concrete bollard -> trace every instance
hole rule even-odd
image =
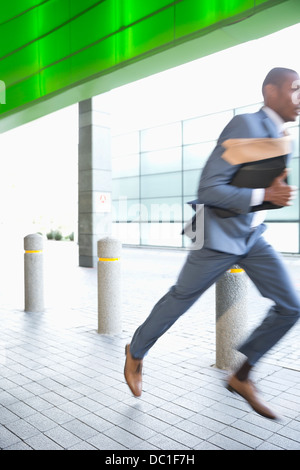
[[[216,367],[220,369],[226,369],[231,370],[236,369],[245,357],[239,352],[236,349],[243,340],[247,331],[247,277],[244,270],[235,265],[222,276],[216,284]]]
[[[120,261],[121,255],[121,242],[113,238],[107,237],[99,240],[97,245],[98,253],[98,333],[110,335],[119,334],[122,330],[121,307],[121,265]]]
[[[24,239],[24,276],[25,298],[25,312],[43,312],[44,308],[44,284],[43,261],[43,237],[39,234],[29,234]]]

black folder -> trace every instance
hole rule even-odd
[[[234,176],[230,184],[239,187],[254,188],[266,188],[270,186],[273,180],[283,172],[286,167],[286,159],[287,155],[279,156],[268,159],[246,163],[242,165]],[[283,207],[276,205],[266,201],[261,204],[262,205],[253,206],[250,211],[251,212],[263,210],[276,209]],[[223,218],[233,217],[238,215],[237,213],[229,210],[217,207],[214,207],[214,210],[217,215]]]

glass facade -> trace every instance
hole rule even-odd
[[[151,128],[138,130],[125,134],[113,136],[112,155],[113,193],[113,234],[125,244],[184,248],[189,245],[189,240],[181,234],[183,227],[194,213],[187,202],[195,199],[201,171],[214,147],[221,131],[235,114],[246,112],[253,112],[259,109],[262,103],[249,106],[192,118]],[[269,211],[266,220],[268,227],[266,236],[277,249],[282,252],[299,253],[299,195],[292,206],[274,211]],[[299,122],[291,124],[288,129],[294,140],[294,147],[290,173],[290,184],[299,187]]]

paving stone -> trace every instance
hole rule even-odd
[[[268,442],[264,442],[255,450],[270,451],[274,451],[283,450],[282,448],[272,444]]]
[[[20,442],[20,438],[17,436],[12,432],[5,427],[0,425],[0,449],[4,449],[16,444],[18,444]]]
[[[9,407],[10,411],[11,411],[17,415],[21,418],[25,418],[35,413],[35,410],[31,407],[29,406],[25,403],[21,401],[13,403]]]
[[[188,409],[183,406],[177,405],[177,404],[173,402],[169,402],[169,403],[164,404],[160,407],[164,410],[169,411],[169,412],[182,418],[189,418],[195,414],[193,410]]]
[[[155,446],[159,449],[166,450],[188,450],[191,448],[190,447],[178,442],[177,440],[172,439],[166,435],[158,434],[157,435],[149,439],[148,442]]]
[[[48,417],[56,423],[61,425],[62,424],[71,420],[75,418],[70,414],[63,411],[58,408],[54,407],[50,408],[42,411],[42,414],[47,417]]]
[[[6,424],[6,428],[8,429],[19,437],[20,439],[25,440],[28,438],[38,434],[39,432],[36,428],[26,421],[24,420],[19,420],[11,423]]]
[[[25,443],[30,447],[35,450],[63,450],[64,448],[45,435],[41,433],[26,440]]]
[[[255,449],[260,445],[262,444],[263,440],[257,437],[252,434],[247,433],[239,429],[235,428],[232,425],[230,428],[228,427],[222,430],[221,434],[235,440],[240,443],[245,445],[253,449]]]
[[[32,448],[24,442],[22,441],[17,442],[19,443],[14,444],[11,446],[5,448],[4,450],[16,451],[19,450],[32,450]]]
[[[265,428],[254,425],[243,420],[237,420],[232,426],[232,427],[249,434],[255,436],[260,439],[265,440],[267,440],[273,433]],[[265,418],[264,421],[266,421]]]
[[[15,450],[39,449],[44,450],[179,450],[300,450],[300,355],[298,345],[300,323],[269,353],[260,362],[254,373],[255,382],[270,405],[278,408],[282,416],[280,421],[273,422],[254,413],[244,400],[229,393],[223,385],[228,373],[215,368],[215,292],[213,287],[157,342],[144,361],[144,391],[140,398],[133,397],[124,381],[124,347],[139,324],[145,319],[153,305],[175,281],[187,253],[177,250],[150,250],[123,248],[122,262],[123,270],[123,332],[114,336],[98,335],[97,330],[97,269],[77,268],[77,247],[68,245],[58,254],[55,244],[49,244],[51,262],[62,265],[65,278],[72,287],[72,294],[80,292],[79,296],[61,298],[51,295],[51,305],[44,314],[25,314],[22,309],[0,308],[0,317],[3,333],[0,346],[0,449]],[[267,299],[262,299],[256,290],[249,285],[250,326],[255,325],[269,306]],[[287,260],[300,290],[300,262],[296,256]],[[46,288],[50,293],[61,291],[57,278],[51,278]],[[146,272],[147,282],[141,275]]]
[[[45,432],[44,434],[55,442],[63,448],[67,449],[79,443],[81,440],[80,438],[76,436],[72,433],[65,429],[60,426],[51,429]]]
[[[213,431],[205,427],[190,421],[191,420],[183,420],[176,425],[176,429],[177,428],[195,436],[200,439],[205,440],[215,434],[215,431]]]
[[[218,447],[211,443],[206,441],[203,442],[199,444],[200,445],[195,446],[194,450],[201,451],[210,450],[208,451],[215,450],[223,450],[219,447]]]
[[[147,427],[151,429],[155,430],[155,433],[160,432],[164,432],[162,431],[169,427],[169,424],[166,422],[154,417],[147,414],[142,414],[142,415],[135,417],[134,420],[135,421],[142,424]]]
[[[25,418],[25,421],[32,425],[35,428],[39,431],[42,432],[46,431],[53,428],[57,426],[57,423],[42,414],[38,412]]]
[[[136,446],[144,441],[135,435],[123,429],[116,426],[113,427],[106,430],[104,434],[114,440],[128,449],[132,449],[135,445]]]
[[[93,428],[82,422],[77,419],[75,420],[69,421],[62,426],[76,436],[82,439],[82,440],[86,440],[91,437],[97,434],[97,431]]]
[[[157,450],[159,449],[155,446],[146,441],[143,441],[143,442],[133,447],[131,450],[142,451],[146,451]]]
[[[226,427],[226,424],[211,418],[207,416],[204,416],[202,412],[201,414],[195,414],[191,417],[189,419],[190,421],[195,423],[208,429],[215,432],[219,432]],[[221,419],[221,417],[218,418]],[[232,422],[232,420],[229,421]]]
[[[179,422],[183,419],[179,416],[162,409],[163,408],[156,408],[149,411],[150,416],[153,416],[159,419],[164,422],[174,425]]]
[[[34,410],[41,411],[48,409],[52,407],[52,404],[48,402],[48,401],[44,399],[44,395],[41,396],[43,397],[38,396],[34,396],[28,399],[26,399],[26,404],[33,408]]]
[[[299,451],[300,449],[300,431],[296,431],[294,428],[287,426],[285,426],[278,431],[278,435],[287,437],[289,439],[297,441],[299,444]]]
[[[13,422],[19,419],[19,418],[16,414],[12,412],[8,409],[0,406],[0,420],[2,425],[4,425],[8,423]]]
[[[97,448],[86,442],[83,441],[79,443],[74,445],[75,446],[70,447],[69,450],[80,450],[84,451],[93,450],[97,450]]]
[[[191,431],[192,433],[184,431],[180,429],[176,426],[177,427],[170,427],[163,431],[162,434],[165,435],[173,440],[178,442],[180,445],[184,445],[188,448],[192,449],[196,446],[200,444],[204,439],[193,434],[194,430],[196,432],[195,428],[198,426],[194,425],[194,428],[192,425],[192,429]],[[208,430],[206,435],[205,431],[201,433],[204,438],[204,434],[205,435],[205,439],[212,433]]]
[[[300,445],[298,441],[292,440],[283,436],[276,434],[277,435],[272,435],[268,440],[269,443],[277,446],[280,447],[285,450],[298,450],[300,449]]]
[[[123,445],[109,437],[103,434],[100,434],[100,433],[95,436],[91,438],[87,439],[87,442],[98,449],[99,450],[127,450],[127,448]],[[140,444],[140,442],[136,444],[136,445]]]
[[[104,419],[103,418],[92,413],[88,413],[90,414],[84,415],[85,416],[79,418],[81,422],[86,424],[99,432],[103,432],[113,426],[113,424]]]
[[[74,417],[79,417],[83,416],[89,412],[84,408],[80,406],[75,403],[66,401],[56,407]]]
[[[211,437],[208,441],[218,447],[224,450],[252,450],[252,448],[246,445],[220,434]]]

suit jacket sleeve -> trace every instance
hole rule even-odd
[[[238,214],[247,214],[250,210],[252,189],[248,188],[240,188],[230,185],[231,180],[240,167],[240,165],[231,165],[222,158],[222,155],[225,150],[221,143],[230,138],[251,138],[251,128],[244,115],[236,115],[225,128],[220,137],[214,150],[208,160],[203,170],[200,180],[198,191],[198,201],[202,204],[227,209]]]

